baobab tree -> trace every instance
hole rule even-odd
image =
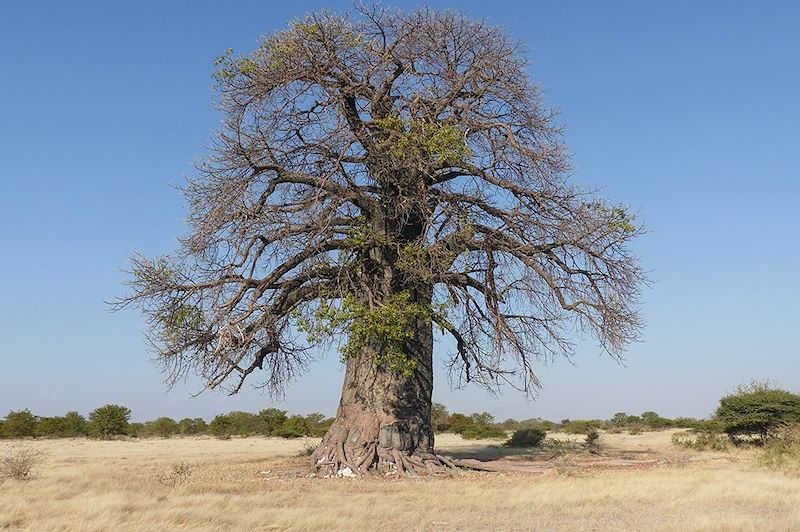
[[[570,167],[560,130],[529,74],[525,48],[500,29],[457,13],[424,9],[402,13],[379,7],[358,7],[348,14],[314,13],[263,39],[255,51],[246,55],[226,54],[217,60],[216,80],[223,120],[210,155],[184,189],[189,206],[189,232],[171,257],[132,257],[130,292],[116,307],[138,306],[148,319],[150,342],[172,383],[191,372],[202,376],[207,387],[237,393],[252,374],[261,375],[257,385],[277,395],[326,347],[338,347],[346,372],[336,420],[311,458],[319,475],[360,475],[375,468],[413,475],[447,468],[451,462],[435,453],[431,425],[434,337],[451,336],[452,352],[441,353],[455,383],[472,382],[494,390],[507,383],[529,394],[537,388],[536,365],[551,357],[573,354],[575,332],[590,334],[615,358],[640,330],[637,298],[644,274],[627,243],[641,232],[628,211],[568,182]]]

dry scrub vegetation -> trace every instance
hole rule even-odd
[[[762,465],[753,451],[703,452],[678,448],[669,443],[674,430],[636,435],[603,433],[600,457],[579,450],[581,437],[552,434],[558,441],[535,451],[511,450],[495,442],[477,442],[446,434],[437,438],[438,448],[451,455],[513,462],[532,457],[542,466],[534,473],[497,473],[465,472],[457,476],[410,480],[384,478],[319,480],[302,477],[308,458],[300,455],[313,439],[250,438],[223,440],[200,438],[100,441],[82,439],[29,441],[25,447],[47,455],[32,479],[0,481],[0,529],[55,530],[368,530],[381,528],[411,530],[607,530],[630,529],[671,530],[800,530],[800,478],[771,470]],[[0,442],[0,456],[20,447],[21,442]]]

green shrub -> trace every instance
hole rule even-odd
[[[82,415],[75,411],[71,411],[66,413],[63,419],[63,431],[62,435],[66,437],[73,437],[86,436],[88,433],[88,422]]]
[[[514,431],[506,444],[508,447],[538,447],[544,440],[546,436],[546,432],[537,428],[525,428]]]
[[[152,435],[164,438],[170,437],[178,432],[178,423],[174,420],[168,417],[161,417],[149,423],[149,431]]]
[[[216,415],[208,425],[210,433],[219,438],[223,438],[225,439],[230,438],[233,432],[233,426],[230,419],[227,415]]]
[[[131,413],[129,409],[123,406],[110,404],[96,409],[89,414],[89,434],[97,438],[107,439],[117,435],[122,435],[128,432]]]
[[[599,447],[600,443],[600,437],[601,439],[600,433],[596,430],[590,430],[586,435],[584,442],[588,447],[593,449]]]
[[[178,431],[181,435],[188,436],[203,434],[208,431],[208,426],[203,418],[184,418],[178,422],[177,427]]]
[[[294,415],[286,419],[286,420],[281,426],[273,431],[273,435],[276,436],[286,438],[295,438],[310,435],[310,431],[306,419],[302,416]]]
[[[454,413],[449,416],[448,422],[450,431],[457,434],[462,434],[466,430],[474,425],[474,421],[469,417],[463,414],[458,413]]]
[[[308,430],[308,435],[310,436],[323,437],[335,420],[334,418],[326,418],[325,414],[317,413],[312,413],[307,415],[305,419]]]
[[[230,425],[230,430],[232,435],[249,436],[265,433],[263,431],[262,421],[259,415],[241,411],[234,411],[227,414]]]
[[[144,423],[138,422],[130,422],[126,431],[126,434],[131,437],[137,438],[138,437],[144,437],[148,435],[148,429]]]
[[[62,437],[65,430],[63,417],[55,416],[57,417],[41,417],[39,418],[35,428],[35,436],[49,438]]]
[[[35,436],[37,422],[37,418],[28,409],[18,411],[10,411],[4,421],[2,428],[3,432],[2,435],[6,438],[26,438]]]
[[[740,387],[736,393],[723,397],[716,412],[717,419],[723,423],[725,432],[733,438],[755,434],[759,436],[762,444],[766,443],[769,431],[785,423],[800,422],[800,395],[794,394],[782,389],[776,388],[768,383],[761,383],[755,382],[747,386]]]
[[[763,453],[760,458],[760,462],[767,467],[774,470],[779,470],[795,474],[800,474],[800,445],[789,445],[784,442],[776,441],[771,441],[764,449]]]
[[[703,450],[724,451],[728,449],[730,444],[729,439],[719,433],[707,432],[698,432],[695,434],[673,434],[671,440],[673,445],[698,450]]]
[[[797,475],[800,475],[800,423],[795,423],[791,424],[784,424],[773,430],[770,436],[768,445],[766,446],[760,459],[761,463],[771,469],[775,470],[779,470]]]
[[[272,408],[262,410],[258,414],[258,424],[257,433],[264,435],[275,435],[275,431],[279,429],[287,420],[287,415],[286,411]]]
[[[691,428],[696,431],[700,432],[704,432],[720,434],[725,432],[725,426],[723,422],[719,420],[715,419],[711,419],[707,420],[696,420],[687,427]]]
[[[487,412],[475,413],[468,416],[458,413],[451,414],[448,419],[449,429],[454,433],[459,434],[466,439],[479,439],[506,438],[506,431],[500,426],[493,423],[493,416]]]
[[[433,403],[431,411],[431,423],[433,431],[439,433],[450,430],[449,418],[450,416],[445,406],[440,403]]]
[[[497,439],[506,437],[506,433],[502,428],[491,425],[474,425],[464,430],[461,434],[462,438],[467,439]]]
[[[587,434],[593,430],[597,430],[603,427],[604,423],[602,420],[566,420],[568,421],[560,426],[560,430],[568,434]]]

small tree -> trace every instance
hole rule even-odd
[[[546,436],[546,431],[536,428],[523,428],[515,431],[506,443],[507,446],[512,447],[538,447],[544,440]]]
[[[309,429],[309,435],[323,437],[334,421],[334,418],[327,418],[324,414],[318,413],[311,413],[306,416],[306,422]]]
[[[178,432],[182,435],[193,435],[202,434],[208,431],[208,426],[204,419],[200,418],[183,418],[178,424]]]
[[[47,437],[51,438],[58,437],[63,437],[64,429],[64,418],[59,416],[54,417],[43,417],[39,418],[35,428],[35,437]]]
[[[715,415],[724,425],[725,432],[733,438],[742,435],[758,434],[763,445],[766,441],[769,431],[782,424],[800,421],[800,396],[775,387],[769,383],[754,382],[749,385],[739,387],[736,392],[722,398]]]
[[[233,433],[233,426],[228,415],[221,414],[214,417],[208,426],[209,431],[215,436],[219,438],[229,438]]]
[[[10,438],[21,438],[34,437],[37,423],[37,418],[27,409],[19,411],[10,411],[6,417],[2,427],[3,433],[3,437]]]
[[[299,415],[293,415],[285,420],[284,423],[273,431],[273,435],[285,438],[295,438],[310,435],[309,427],[305,418]]]
[[[286,422],[287,418],[286,411],[272,408],[262,410],[258,413],[259,423],[259,428],[258,432],[264,435],[272,435]]]
[[[152,422],[150,429],[154,435],[166,438],[171,436],[178,432],[178,423],[169,417],[160,417]]]
[[[449,413],[444,405],[440,403],[433,403],[431,410],[431,425],[434,432],[437,433],[445,432],[449,430]]]
[[[64,415],[62,425],[64,437],[71,437],[86,436],[88,433],[88,423],[85,417],[75,411],[70,411]]]
[[[619,412],[614,414],[610,420],[611,424],[621,427],[626,425],[628,421],[629,417],[627,413],[623,412]]]
[[[141,437],[145,437],[149,435],[149,428],[148,424],[139,422],[130,422],[125,432],[128,436],[136,438]]]
[[[103,439],[107,439],[113,436],[126,434],[129,427],[129,423],[131,412],[127,407],[111,404],[96,409],[89,414],[89,431],[92,436]]]

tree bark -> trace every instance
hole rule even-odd
[[[374,346],[366,346],[347,360],[342,394],[335,421],[311,457],[318,476],[360,476],[372,470],[388,474],[392,473],[412,475],[438,472],[454,466],[448,459],[434,454],[434,436],[431,426],[431,414],[433,379],[432,362],[433,334],[431,320],[417,318],[412,324],[414,339],[406,345],[406,354],[418,360],[412,377],[388,368],[387,364],[375,364],[381,355]]]

